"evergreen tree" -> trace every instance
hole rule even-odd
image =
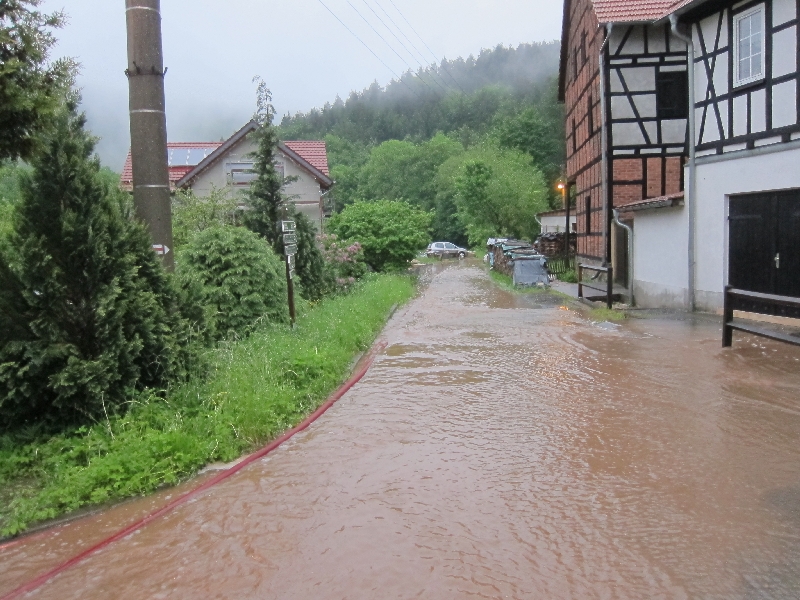
[[[311,220],[303,214],[296,211],[293,216],[296,226],[298,252],[295,258],[295,270],[301,285],[299,290],[301,295],[308,300],[318,301],[333,288],[333,281],[325,267],[325,259],[317,243],[317,233]]]
[[[42,151],[32,162],[32,173],[22,178],[21,201],[16,205],[9,242],[0,251],[0,430],[32,423],[60,427],[101,418],[121,410],[137,388],[166,386],[171,379],[184,375],[190,355],[190,324],[181,316],[176,289],[153,252],[146,229],[133,219],[128,197],[103,179],[98,160],[93,156],[94,140],[84,129],[84,118],[76,113],[77,102],[72,99],[55,119],[55,128],[43,138]]]
[[[324,258],[316,242],[316,234],[312,222],[291,207],[291,199],[284,194],[283,187],[290,179],[284,180],[275,168],[276,153],[278,142],[277,131],[273,123],[275,113],[271,93],[263,81],[259,81],[256,119],[259,125],[257,132],[258,149],[255,153],[254,171],[258,177],[252,182],[249,194],[248,210],[242,215],[245,226],[267,240],[278,255],[282,256],[284,252],[283,239],[278,227],[279,220],[292,218],[297,223],[298,253],[296,257],[296,272],[301,285],[299,290],[302,296],[310,300],[319,300],[326,292],[328,288],[325,278]]]
[[[281,253],[283,249],[278,230],[278,222],[286,203],[283,187],[284,183],[281,176],[275,168],[276,152],[278,141],[277,131],[273,124],[275,112],[271,101],[273,96],[262,80],[258,83],[258,104],[256,118],[259,126],[255,133],[259,148],[255,153],[254,171],[258,177],[252,182],[248,197],[248,209],[243,216],[243,221],[246,227],[269,241],[275,251]]]
[[[45,14],[35,9],[41,4],[43,0],[0,0],[0,159],[29,158],[34,152],[38,135],[50,125],[55,112],[69,89],[75,70],[75,63],[65,58],[49,64],[47,55],[56,42],[51,30],[61,27],[65,21],[62,13]]]

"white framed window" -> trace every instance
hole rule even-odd
[[[751,83],[763,79],[765,74],[765,8],[763,4],[733,16],[734,47],[733,60],[734,87]]]
[[[254,164],[250,162],[227,163],[227,169],[228,183],[233,186],[238,187],[244,187],[249,186],[251,182],[257,178],[257,176],[253,170]]]

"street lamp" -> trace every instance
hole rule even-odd
[[[557,189],[561,191],[563,201],[565,208],[566,217],[565,240],[565,255],[569,261],[570,247],[570,207],[568,195],[568,184],[565,182],[559,182],[557,185]]]

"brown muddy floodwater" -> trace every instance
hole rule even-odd
[[[276,452],[196,499],[53,579],[30,597],[67,599],[148,598],[358,599],[411,598],[610,598],[795,599],[800,597],[800,350],[738,334],[733,349],[721,350],[719,320],[708,317],[664,317],[629,320],[620,326],[593,322],[547,294],[512,295],[494,288],[480,266],[465,264],[435,268],[422,296],[395,315],[383,335],[388,345],[366,377],[319,421]],[[55,535],[31,539],[0,552],[0,596],[163,502],[156,496],[60,528]]]

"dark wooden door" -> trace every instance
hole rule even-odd
[[[795,297],[800,297],[800,193],[784,194],[778,197],[778,234],[776,270],[777,274],[776,293],[780,295]]]
[[[800,298],[800,191],[791,191],[748,195],[731,198],[729,220],[729,284],[736,288],[757,292]],[[737,309],[800,318],[800,310],[783,307],[774,307],[756,302],[739,302]]]
[[[739,289],[765,293],[775,293],[775,270],[773,260],[777,251],[776,244],[775,196],[766,194],[735,197],[730,199],[729,226],[730,254],[729,259],[729,285]]]

